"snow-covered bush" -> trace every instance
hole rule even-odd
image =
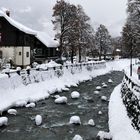
[[[95,123],[93,119],[91,119],[88,121],[88,125],[93,126],[95,126]]]
[[[81,124],[81,121],[79,116],[72,116],[70,119],[69,123],[72,124]]]
[[[0,117],[0,126],[7,125],[8,123],[8,118],[6,117]]]
[[[17,113],[18,112],[14,109],[10,109],[6,112],[8,112],[8,114],[16,115]]]
[[[40,115],[36,115],[35,120],[36,125],[41,125],[42,123],[42,116]]]
[[[55,103],[60,104],[66,104],[67,102],[67,97],[63,96],[61,97],[60,97],[56,99],[55,98]]]
[[[73,139],[71,140],[83,140],[83,138],[79,135],[75,135]]]
[[[80,93],[76,91],[73,91],[71,94],[71,98],[74,99],[78,99],[80,97]]]

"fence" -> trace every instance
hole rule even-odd
[[[125,74],[122,84],[122,86],[121,90],[123,102],[126,108],[127,112],[128,115],[132,123],[132,126],[137,130],[140,132],[140,86],[133,81]]]
[[[4,89],[11,88],[15,88],[21,85],[27,85],[32,83],[36,83],[47,80],[54,78],[58,78],[64,75],[67,75],[72,74],[72,75],[80,73],[84,71],[89,71],[89,72],[93,70],[98,69],[104,68],[106,67],[106,63],[104,61],[102,62],[92,62],[84,63],[69,65],[59,66],[53,67],[49,67],[46,69],[45,70],[41,69],[28,69],[20,71],[11,72],[5,73],[7,74],[9,78],[5,77],[4,78],[0,78],[0,88],[6,88]]]

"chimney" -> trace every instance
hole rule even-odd
[[[10,11],[8,10],[4,11],[6,12],[6,15],[10,17]]]

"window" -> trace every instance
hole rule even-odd
[[[19,52],[19,56],[21,56],[21,52]]]
[[[26,52],[26,57],[29,57],[29,52]]]

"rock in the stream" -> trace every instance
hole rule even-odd
[[[76,91],[73,91],[71,94],[71,98],[74,99],[78,99],[80,97],[80,93]]]
[[[36,125],[38,126],[42,124],[42,116],[40,115],[36,115],[35,120]]]
[[[112,137],[110,133],[109,132],[99,131],[97,135],[97,139],[100,140],[112,140]]]
[[[80,126],[81,122],[80,117],[78,116],[72,116],[70,119],[69,123],[72,124],[79,124]]]
[[[102,96],[101,99],[103,101],[107,101],[107,97],[106,96]]]
[[[17,111],[14,109],[10,109],[6,112],[8,112],[8,114],[15,115],[17,114]]]
[[[35,103],[30,103],[26,105],[26,108],[34,108],[35,107]]]
[[[67,102],[67,97],[63,96],[61,97],[60,97],[56,99],[55,98],[55,103],[58,104],[66,104]]]
[[[96,90],[100,91],[101,90],[101,86],[97,86],[96,89]]]
[[[83,138],[79,135],[75,135],[73,139],[71,140],[83,140]]]
[[[7,125],[8,123],[8,118],[6,117],[0,117],[0,126]]]
[[[93,126],[95,126],[95,123],[93,119],[91,119],[88,121],[88,125]]]

